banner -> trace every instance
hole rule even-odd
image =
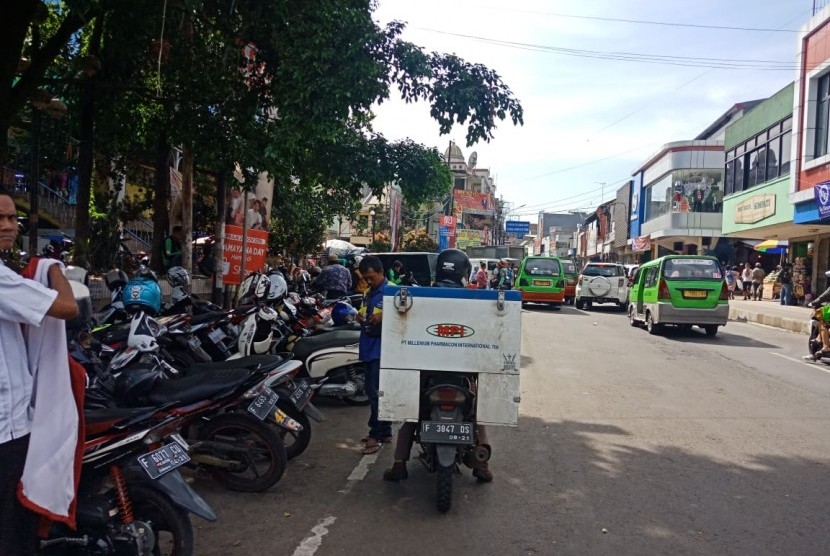
[[[492,217],[495,213],[495,205],[492,195],[488,193],[479,193],[471,191],[461,190],[453,190],[454,204],[454,214],[460,220],[463,214],[468,214]]]
[[[640,236],[630,239],[632,251],[637,252],[642,252],[651,250],[651,243],[650,236],[649,235],[645,236]]]
[[[225,224],[225,233],[223,263],[223,283],[227,285],[237,285],[241,283],[242,244],[243,232],[243,227]],[[268,248],[268,230],[248,229],[246,245],[246,273],[260,270],[264,267]]]
[[[444,250],[450,248],[450,240],[448,230],[448,228],[444,226],[439,226],[439,237],[438,248],[439,252]]]
[[[458,229],[456,232],[456,247],[462,250],[469,246],[478,246],[484,244],[483,232],[478,230]]]
[[[814,186],[814,196],[820,219],[824,219],[830,217],[830,182],[822,182]]]

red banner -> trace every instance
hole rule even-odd
[[[225,224],[225,232],[223,266],[223,283],[229,285],[237,285],[241,283],[242,244],[243,227]],[[268,244],[268,230],[263,230],[250,229],[247,231],[245,273],[260,270],[265,266]]]

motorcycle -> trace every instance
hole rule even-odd
[[[830,305],[822,305],[810,304],[813,311],[810,321],[810,332],[808,340],[808,346],[809,354],[814,357],[826,347],[822,345],[820,330],[823,325],[825,327],[830,326]],[[826,358],[830,358],[830,355],[826,355],[814,360],[818,360]]]
[[[132,409],[105,409],[85,412],[86,432],[82,472],[77,499],[77,527],[74,531],[62,524],[53,524],[47,537],[41,541],[39,554],[88,556],[117,555],[149,556],[168,549],[178,556],[189,556],[194,553],[193,532],[188,512],[210,521],[216,521],[215,511],[189,486],[177,469],[189,461],[188,446],[178,434],[180,420],[175,418],[159,418],[155,408]]]
[[[418,459],[430,473],[437,473],[437,494],[436,505],[438,510],[443,513],[451,509],[453,476],[458,466],[464,465],[473,469],[476,464],[487,462],[490,457],[490,449],[486,445],[478,445],[475,409],[475,376],[455,373],[428,373],[424,379],[424,386],[421,397],[421,414],[430,418],[420,420],[416,428],[415,439],[420,445],[421,451]]]

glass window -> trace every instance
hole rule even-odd
[[[720,264],[716,260],[710,259],[669,259],[664,262],[664,277],[668,280],[675,280],[689,279],[698,280],[723,280]]]
[[[725,194],[729,195],[735,192],[734,185],[734,179],[735,161],[731,160],[726,163],[725,172]]]
[[[657,283],[657,279],[659,271],[658,267],[654,266],[656,267],[649,268],[645,278],[644,288],[654,287]]]
[[[816,117],[816,132],[814,148],[814,157],[819,157],[828,153],[828,117],[830,117],[830,73],[819,78],[818,83],[818,87]]]
[[[672,174],[668,174],[661,179],[645,189],[645,214],[644,221],[648,221],[670,213],[669,199],[671,199],[671,184]]]
[[[746,149],[746,145],[744,144],[740,144],[736,149],[736,155],[741,156],[739,155],[743,155]]]
[[[779,167],[781,158],[780,143],[780,139],[776,137],[767,144],[766,169],[766,181],[770,181],[777,178],[779,175]]]
[[[671,208],[673,212],[720,212],[724,191],[724,168],[717,170],[677,170],[672,173],[673,186],[671,194]]]
[[[748,189],[754,187],[759,184],[764,182],[766,152],[766,150],[762,148],[753,151],[746,156],[746,165],[748,169],[747,174],[747,180],[745,188]]]
[[[789,117],[782,122],[782,132],[787,131],[792,129],[792,117]]]
[[[534,258],[527,261],[525,269],[525,273],[534,276],[558,276],[561,274],[559,260],[546,258],[544,259],[540,258],[538,259]]]
[[[780,169],[779,176],[789,175],[791,152],[791,144],[792,132],[788,131],[781,136],[780,159]]]
[[[595,276],[614,277],[625,276],[624,267],[614,264],[591,263],[586,266],[581,273],[585,276]]]

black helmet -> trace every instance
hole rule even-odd
[[[450,281],[461,286],[465,286],[470,275],[472,269],[470,261],[466,253],[457,249],[446,249],[439,254],[436,263],[436,281]]]

